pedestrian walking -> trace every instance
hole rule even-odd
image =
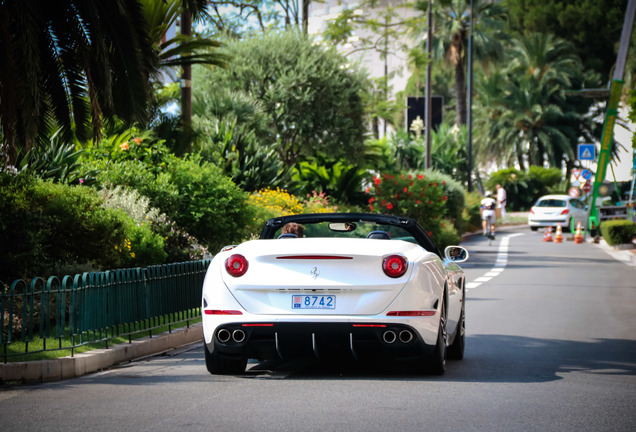
[[[506,206],[507,194],[505,189],[499,184],[498,183],[496,187],[497,191],[497,201],[498,205],[501,210],[501,214],[502,220],[506,220],[507,219],[505,207]]]

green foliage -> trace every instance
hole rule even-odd
[[[213,119],[198,123],[198,129],[206,139],[197,141],[194,147],[194,151],[199,153],[204,160],[220,166],[224,174],[230,178],[245,191],[254,191],[266,187],[286,187],[290,184],[291,171],[282,163],[273,146],[257,145],[254,131],[246,131],[246,128],[238,126],[236,120],[230,121],[226,119],[220,120]]]
[[[373,195],[369,200],[369,208],[372,212],[397,215],[410,217],[418,221],[422,226],[436,242],[442,238],[442,219],[446,214],[446,204],[448,197],[445,193],[443,186],[429,177],[430,173],[423,173],[403,174],[397,175],[385,174],[381,177],[375,177]]]
[[[260,233],[266,221],[274,217],[289,215],[294,214],[299,214],[303,212],[303,207],[301,202],[298,198],[287,191],[279,188],[274,189],[266,188],[250,193],[249,200],[250,206],[254,214],[250,224],[250,229],[253,237],[257,237]]]
[[[503,169],[492,173],[486,184],[487,188],[494,192],[497,184],[501,184],[506,191],[507,195],[507,209],[514,211],[527,210],[533,205],[537,198],[548,193],[552,192],[562,179],[562,172],[557,168],[547,168],[535,166],[531,166],[527,172],[521,171],[514,168]]]
[[[154,173],[158,173],[166,169],[166,160],[170,157],[170,153],[162,140],[157,139],[153,131],[149,130],[142,131],[137,128],[130,128],[118,133],[111,134],[106,136],[97,144],[88,144],[82,158],[84,160],[136,161],[142,162],[151,168]]]
[[[481,220],[480,206],[482,198],[478,191],[465,194],[465,205],[462,216],[463,224],[460,232],[470,232],[482,229]]]
[[[161,237],[154,235],[148,227],[138,226],[121,211],[102,207],[102,202],[95,190],[89,187],[49,183],[23,174],[16,176],[0,172],[0,212],[3,216],[0,220],[0,279],[8,283],[17,278],[27,278],[56,274],[58,268],[79,267],[105,269],[153,264],[165,257]]]
[[[294,179],[295,183],[299,185],[296,189],[296,192],[301,195],[308,195],[316,191],[320,191],[340,202],[344,202],[352,204],[364,204],[368,197],[362,190],[362,185],[366,183],[370,180],[371,176],[367,171],[356,166],[342,161],[331,162],[317,158],[312,161],[306,161],[300,162],[295,170]]]
[[[596,133],[597,126],[590,111],[593,101],[579,96],[565,96],[565,92],[585,88],[593,88],[599,85],[598,77],[584,70],[580,59],[573,52],[571,44],[550,34],[528,34],[513,40],[506,48],[506,61],[499,67],[476,77],[477,96],[475,100],[475,128],[477,154],[482,161],[495,161],[507,166],[518,166],[523,170],[529,165],[561,167],[564,163],[571,168],[574,162],[576,146],[580,141],[593,142],[598,140]]]
[[[114,208],[124,211],[139,227],[148,226],[163,242],[165,258],[155,261],[148,261],[154,264],[178,262],[201,259],[208,254],[207,249],[201,246],[196,238],[186,233],[165,215],[156,208],[150,207],[150,199],[143,196],[135,189],[129,189],[117,186],[113,189],[103,189],[98,192],[104,201],[104,208]]]
[[[605,81],[610,79],[610,71],[616,60],[615,44],[620,40],[622,27],[624,22],[627,0],[583,0],[574,2],[561,0],[535,0],[531,2],[524,0],[505,0],[504,4],[510,12],[510,28],[521,33],[551,33],[572,43],[572,52],[579,56],[583,61],[585,69],[599,72]]]
[[[636,223],[629,220],[611,220],[602,222],[600,226],[600,231],[603,238],[604,238],[608,245],[612,246],[624,244],[632,244],[633,239],[636,234]]]
[[[360,94],[366,84],[363,76],[354,67],[347,67],[347,60],[333,48],[324,48],[307,37],[291,32],[269,33],[244,40],[226,40],[227,54],[234,60],[228,69],[203,70],[197,67],[193,72],[199,85],[195,91],[214,93],[223,88],[242,93],[259,102],[267,115],[268,127],[267,143],[276,143],[278,155],[287,166],[293,166],[299,156],[311,156],[321,151],[354,161],[361,152],[365,130],[364,114]]]
[[[248,234],[245,230],[246,224],[250,217],[246,203],[246,194],[228,178],[222,174],[218,167],[202,161],[195,157],[184,159],[173,159],[168,168],[168,173],[172,182],[178,191],[178,195],[173,213],[166,213],[190,233],[205,243],[211,250],[215,251],[228,244],[232,244],[245,238]]]
[[[465,191],[462,185],[448,174],[434,170],[426,170],[427,179],[441,186],[447,199],[445,201],[445,216],[457,230],[461,230],[463,224],[462,221],[462,215],[465,204]]]
[[[78,161],[84,150],[77,150],[74,142],[68,143],[63,141],[60,134],[60,130],[57,130],[50,138],[46,144],[44,141],[29,151],[22,150],[18,155],[16,162],[16,167],[21,171],[38,177],[42,179],[60,183],[91,185],[95,183],[95,177],[96,173],[93,171],[86,171]]]
[[[214,251],[226,245],[240,242],[247,234],[245,226],[251,216],[246,205],[246,194],[221,172],[219,168],[203,160],[198,156],[192,156],[183,159],[170,155],[163,159],[161,172],[155,173],[157,167],[138,160],[124,160],[120,161],[96,160],[90,163],[100,171],[99,180],[106,185],[120,185],[135,189],[150,199],[150,205],[158,209],[183,230],[196,238],[204,245]]]

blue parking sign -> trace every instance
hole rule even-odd
[[[579,144],[578,147],[578,159],[581,160],[595,160],[595,145],[593,144]]]

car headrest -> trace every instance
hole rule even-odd
[[[372,231],[367,235],[367,239],[390,239],[390,236],[388,232],[382,231]]]
[[[293,238],[297,238],[299,237],[295,234],[291,233],[286,233],[278,236],[278,239]]]

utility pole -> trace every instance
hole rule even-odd
[[[472,192],[472,132],[472,98],[473,76],[473,61],[472,57],[473,51],[473,33],[472,29],[473,25],[473,0],[470,0],[469,38],[468,43],[468,74],[467,97],[468,98],[467,105],[467,175],[467,188],[468,192]]]
[[[186,140],[183,149],[184,153],[189,152],[191,145],[192,109],[192,76],[191,65],[182,65],[181,90],[181,111],[184,136]],[[190,9],[187,7],[187,3],[184,0],[183,5],[183,11],[181,17],[181,34],[187,36],[192,36],[192,17]]]
[[[431,63],[432,53],[432,7],[431,5],[432,1],[428,1],[427,22],[427,40],[426,45],[428,64],[427,62],[426,87],[425,112],[425,145],[426,149],[425,162],[425,168],[431,168],[431,139],[432,117],[432,97],[431,93],[432,85],[431,86],[432,78],[432,67]]]

